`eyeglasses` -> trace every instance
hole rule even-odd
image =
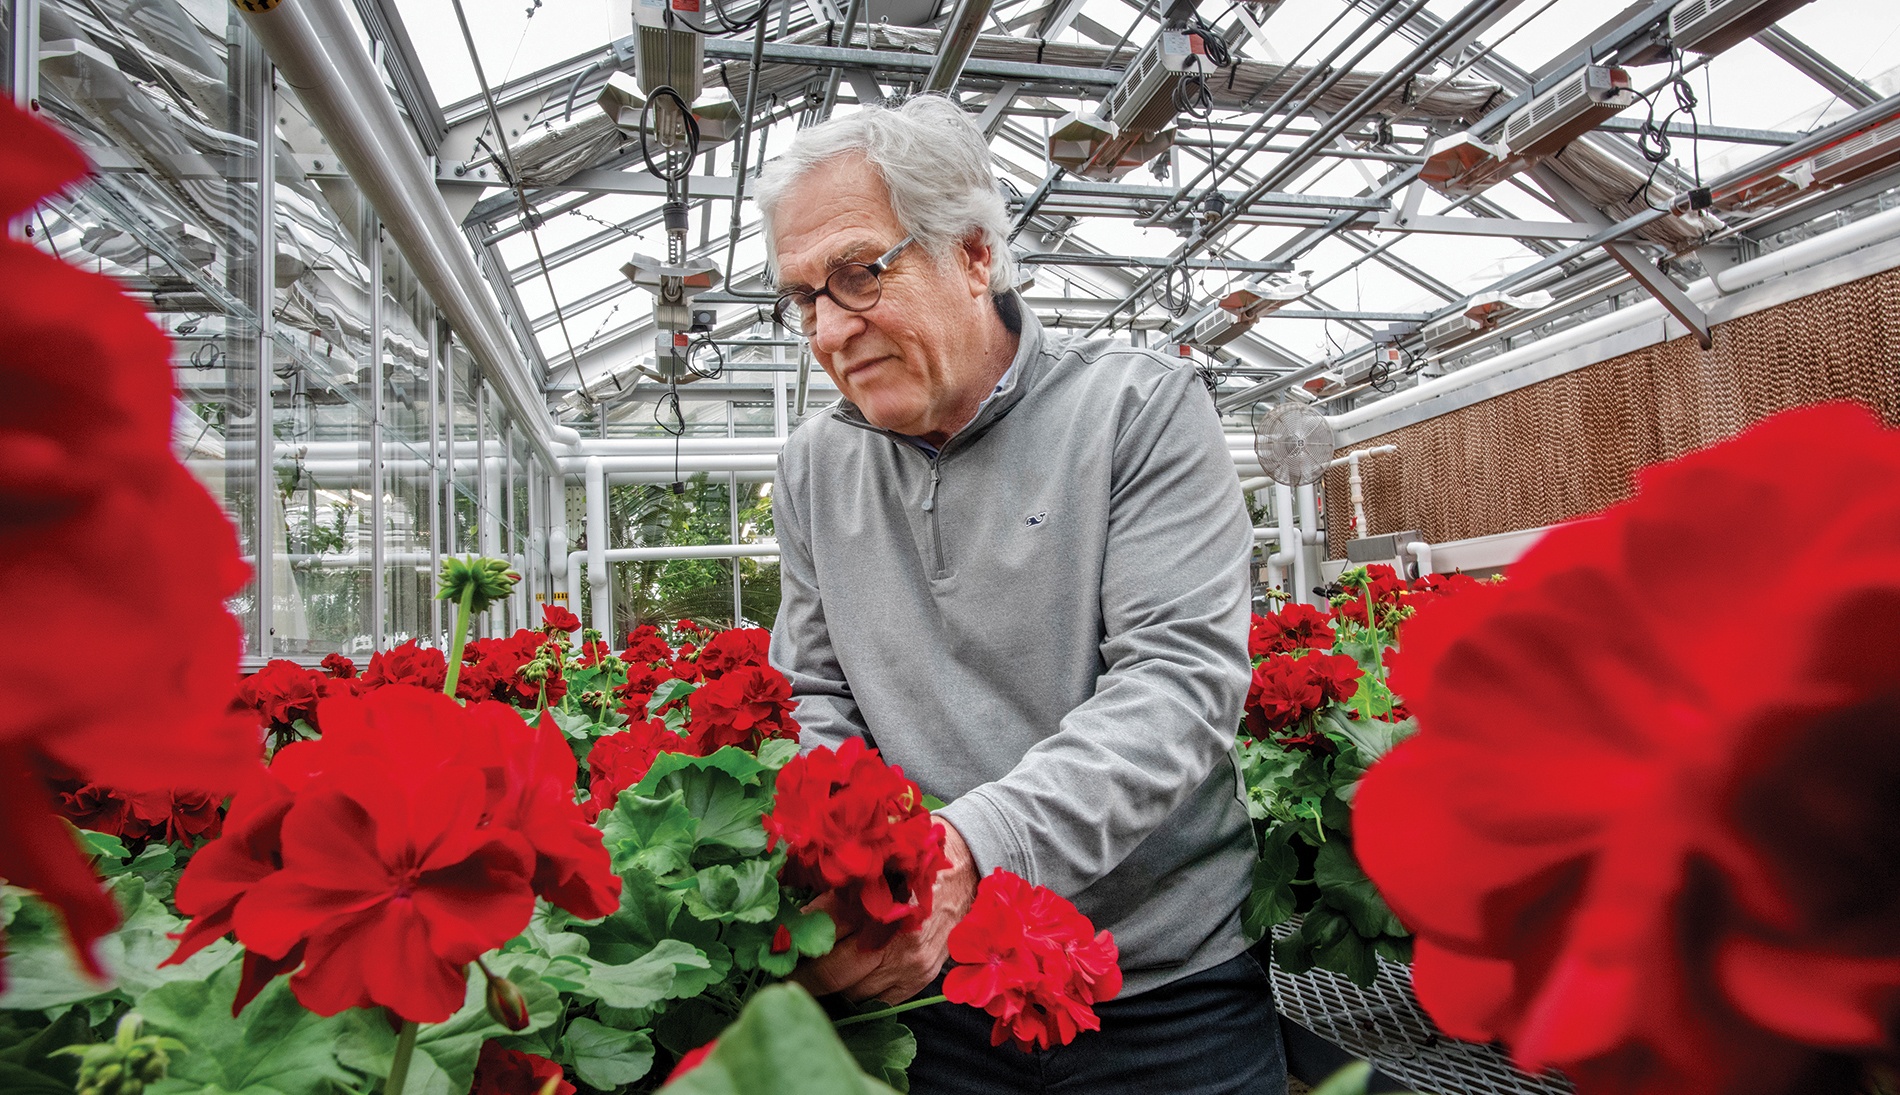
[[[846,311],[863,312],[875,306],[881,298],[880,276],[914,240],[907,236],[871,263],[847,263],[833,269],[820,289],[792,289],[781,293],[774,307],[774,320],[782,326],[795,327],[808,336],[815,332],[818,297],[828,297]]]

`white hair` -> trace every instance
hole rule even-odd
[[[754,195],[762,215],[769,265],[776,270],[777,256],[773,225],[777,204],[813,169],[843,155],[860,154],[885,183],[895,220],[925,249],[940,260],[973,236],[991,250],[990,289],[998,297],[1012,290],[1016,272],[1007,244],[1010,221],[992,170],[988,143],[961,108],[941,94],[924,94],[893,107],[870,107],[800,131],[789,150],[768,163],[758,178]]]

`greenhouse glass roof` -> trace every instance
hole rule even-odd
[[[662,425],[661,397],[671,389],[694,432],[761,429],[801,366],[798,340],[773,328],[761,296],[764,251],[750,200],[733,213],[734,184],[820,116],[918,90],[959,14],[981,22],[953,92],[988,134],[1019,225],[1014,247],[1027,258],[1025,298],[1047,326],[1117,332],[1147,346],[1185,347],[1235,414],[1296,384],[1337,411],[1593,313],[1674,289],[1702,275],[1882,206],[1895,180],[1885,172],[1763,199],[1692,209],[1697,183],[1788,169],[1771,161],[1829,126],[1870,129],[1900,85],[1900,7],[1871,0],[1782,1],[1779,19],[1718,52],[1673,51],[1633,32],[1667,19],[1673,4],[1644,0],[1619,11],[1594,0],[1267,0],[1200,4],[1195,16],[1227,45],[1228,57],[1172,116],[1171,139],[1132,147],[1112,171],[1052,161],[1050,136],[1074,116],[1098,113],[1128,67],[1185,8],[1146,0],[778,0],[755,19],[756,0],[708,0],[701,115],[732,117],[724,140],[713,123],[690,174],[689,257],[711,259],[727,280],[700,301],[717,312],[712,342],[685,384],[654,378],[654,298],[620,273],[632,254],[664,255],[663,185],[644,168],[638,141],[595,102],[611,74],[630,67],[631,13],[603,0],[463,0],[471,37],[460,34],[453,0],[364,0],[358,6],[406,29],[407,49],[385,59],[394,87],[436,157],[441,182],[561,418],[588,433],[641,433]],[[1516,112],[1590,63],[1619,67],[1629,86],[1560,150],[1529,157],[1485,186],[1424,185],[1463,133],[1496,151]],[[1514,317],[1482,338],[1434,339],[1434,323],[1472,313]],[[1218,302],[1243,289],[1273,297],[1261,314],[1227,332]],[[829,399],[822,375],[811,370],[812,399]],[[763,62],[751,86],[755,33]],[[756,124],[739,137],[748,99]],[[519,188],[502,186],[512,157]]]

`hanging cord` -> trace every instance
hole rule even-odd
[[[1184,265],[1177,264],[1168,268],[1153,290],[1157,302],[1173,316],[1178,318],[1186,313],[1191,304],[1192,284]]]
[[[689,344],[686,361],[688,369],[701,379],[716,380],[722,376],[726,361],[723,352],[709,333],[697,335]],[[709,351],[715,361],[710,370],[702,369],[696,362],[702,350]]]
[[[1656,206],[1650,199],[1650,190],[1658,174],[1671,155],[1673,145],[1667,131],[1679,116],[1687,116],[1692,130],[1691,145],[1694,184],[1698,191],[1702,186],[1699,157],[1700,135],[1696,111],[1699,101],[1684,72],[1681,51],[1670,45],[1672,72],[1664,83],[1649,94],[1640,93],[1648,107],[1647,117],[1639,130],[1636,143],[1639,152],[1652,166],[1644,181],[1628,198],[1632,202],[1639,200],[1652,211],[1667,211]],[[1673,92],[1676,106],[1658,123],[1656,100],[1664,86]]]
[[[1211,117],[1213,106],[1212,96],[1202,73],[1189,73],[1174,89],[1173,100],[1178,112],[1196,120],[1205,121]],[[1214,27],[1197,16],[1192,16],[1184,26],[1185,32],[1201,39],[1205,54],[1217,69],[1229,67],[1233,60],[1230,48]]]
[[[641,154],[648,171],[657,178],[668,181],[680,181],[687,177],[697,153],[700,141],[700,131],[697,121],[692,115],[690,106],[679,93],[668,85],[655,88],[642,108],[639,130]],[[670,99],[685,122],[685,157],[679,158],[677,168],[665,169],[655,162],[648,144],[654,104],[663,98]],[[666,150],[667,160],[673,160],[676,148]]]

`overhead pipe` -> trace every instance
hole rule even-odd
[[[240,5],[240,13],[374,211],[418,279],[500,393],[542,457],[552,463],[551,418],[539,395],[530,388],[519,350],[512,344],[499,310],[425,164],[340,0],[302,0],[254,12]]]

